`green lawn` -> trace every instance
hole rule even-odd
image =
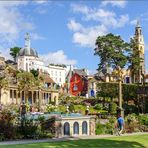
[[[111,148],[148,148],[148,134],[146,135],[140,135],[128,136],[124,136],[109,138],[96,139],[78,140],[70,141],[58,142],[40,143],[16,145],[12,145],[0,146],[0,148],[73,148],[77,147],[78,148]]]

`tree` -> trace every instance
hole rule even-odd
[[[98,68],[99,72],[101,70],[107,69],[105,68],[110,67],[113,69],[117,69],[118,67],[123,68],[127,63],[128,58],[127,58],[126,54],[129,50],[130,49],[130,45],[123,40],[122,40],[120,36],[116,36],[111,33],[104,36],[99,36],[96,41],[96,46],[98,46],[94,49],[95,51],[95,55],[99,56],[100,58],[100,63],[97,65],[99,66]]]
[[[31,88],[35,86],[35,79],[32,73],[28,72],[20,72],[20,74],[19,72],[17,76],[18,84],[18,88],[20,91],[24,91],[25,101],[25,103],[28,103],[28,99],[29,91]]]
[[[121,73],[123,68],[124,68],[128,61],[127,55],[126,55],[127,53],[130,49],[130,44],[129,44],[123,40],[120,36],[112,35],[114,34],[110,33],[104,36],[99,36],[96,41],[96,45],[97,47],[95,49],[95,55],[98,55],[100,58],[100,63],[98,65],[98,70],[104,72],[102,73],[107,74],[107,67],[111,67],[113,70],[117,70],[118,72],[117,74],[119,82],[119,107],[122,108],[122,85],[121,83],[122,73]]]
[[[31,69],[30,71],[34,76],[37,80],[39,77],[38,78],[39,74],[39,71],[34,69]]]
[[[13,58],[16,63],[16,59],[21,48],[19,47],[12,47],[14,48],[10,48],[10,54]]]

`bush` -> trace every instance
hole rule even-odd
[[[98,110],[102,110],[102,104],[96,104],[94,107],[94,109]]]
[[[116,114],[117,104],[115,103],[110,103],[109,106],[109,113],[112,114]]]
[[[138,116],[138,119],[141,125],[145,125],[148,126],[148,114],[142,114]]]
[[[138,107],[134,105],[132,105],[124,104],[123,107],[125,111],[124,110],[125,115],[127,115],[133,113],[137,114],[138,115],[139,114]]]
[[[14,139],[16,138],[16,124],[15,126],[17,114],[14,113],[16,112],[11,112],[10,110],[4,109],[1,114],[0,119],[0,135],[1,133],[0,138],[1,140]]]
[[[97,123],[96,126],[96,135],[105,134],[105,128],[106,128],[103,124],[99,123]]]
[[[21,122],[21,125],[19,125],[18,131],[23,137],[24,138],[33,138],[37,136],[38,125],[39,124],[31,119],[25,119],[27,118],[23,119]]]

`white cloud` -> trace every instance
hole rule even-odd
[[[130,23],[132,25],[136,25],[137,23],[137,19],[133,19],[135,20],[131,20]]]
[[[68,24],[67,25],[70,30],[74,32],[73,37],[73,42],[76,43],[80,44],[81,46],[94,47],[95,45],[95,41],[98,35],[99,36],[106,34],[110,28],[116,29],[117,28],[123,27],[129,20],[129,16],[126,14],[125,14],[118,16],[117,15],[115,12],[107,10],[100,8],[91,8],[87,6],[83,5],[78,5],[75,4],[71,5],[72,10],[74,13],[78,13],[82,14],[82,20],[85,21],[94,21],[99,25],[91,26],[85,26],[78,22],[74,19],[69,20]]]
[[[49,0],[34,0],[32,1],[38,4],[44,4],[49,2]]]
[[[126,6],[127,2],[126,0],[118,0],[120,1],[116,0],[107,0],[109,1],[106,0],[102,2],[101,5],[103,6],[107,6],[105,5],[112,4],[110,5],[115,6],[123,8]]]
[[[45,37],[38,35],[40,34],[35,33],[31,33],[31,35],[30,33],[31,39],[36,40],[45,40]]]
[[[59,64],[75,65],[77,62],[77,61],[72,59],[68,59],[67,54],[66,56],[63,50],[59,50],[55,52],[50,52],[46,54],[40,55],[40,56],[46,64],[52,63]]]
[[[2,39],[1,41],[0,39],[0,43],[11,43],[15,42],[15,41],[19,36],[20,32],[23,30],[32,30],[34,29],[34,25],[30,22],[26,20],[25,21],[25,16],[22,15],[19,10],[18,6],[24,5],[28,4],[26,2],[14,1],[11,4],[10,0],[8,3],[6,0],[3,4],[1,0],[0,5],[0,36]]]
[[[78,31],[83,29],[83,26],[79,23],[72,19],[71,19],[67,25],[70,30],[74,31]]]
[[[89,27],[87,28],[83,27],[80,31],[74,33],[73,36],[73,42],[82,45],[80,46],[93,47],[95,46],[95,41],[97,37],[97,36],[101,35],[99,36],[106,34],[107,32],[106,27],[102,25],[100,26]]]
[[[75,12],[86,14],[90,11],[90,7],[89,9],[86,5],[82,5],[72,4],[71,7],[72,7],[72,11]]]

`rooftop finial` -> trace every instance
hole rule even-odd
[[[25,48],[27,49],[27,53],[30,54],[30,37],[29,33],[26,33],[25,38]]]
[[[138,17],[136,27],[140,27],[140,19]]]

